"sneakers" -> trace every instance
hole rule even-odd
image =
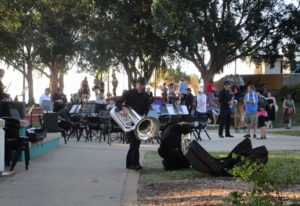
[[[256,133],[255,135],[254,133],[253,138],[257,138]]]
[[[252,136],[249,134],[247,134],[242,137],[246,138],[250,138]]]

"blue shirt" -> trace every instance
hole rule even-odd
[[[256,114],[258,109],[258,96],[256,92],[254,92],[251,94],[247,93],[244,98],[245,103],[246,101],[246,106],[245,108],[246,114]]]
[[[180,83],[180,90],[181,94],[187,94],[187,83],[183,81],[183,82]]]

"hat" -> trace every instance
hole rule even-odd
[[[136,83],[140,83],[142,85],[146,85],[146,79],[143,77],[139,77],[136,81]]]

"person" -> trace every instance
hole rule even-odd
[[[118,85],[118,81],[114,72],[112,76],[113,80],[112,78],[113,92],[113,96],[116,97],[116,92]]]
[[[223,89],[220,91],[219,96],[220,109],[219,124],[219,138],[224,138],[223,133],[224,127],[225,125],[225,136],[228,137],[233,137],[230,133],[230,126],[231,118],[230,105],[232,105],[232,98],[230,92],[229,92],[231,85],[230,81],[225,81],[224,84]]]
[[[104,93],[102,92],[101,91],[97,97],[96,101],[94,102],[97,104],[107,104],[106,100],[104,98]]]
[[[171,104],[175,103],[176,99],[176,95],[174,85],[175,84],[171,83],[169,84],[168,97],[168,103]]]
[[[181,123],[172,122],[167,125],[166,126],[162,134],[162,138],[161,141],[160,146],[158,150],[159,155],[163,158],[162,162],[165,170],[176,170],[190,167],[190,165],[187,158],[183,153],[182,148],[182,135],[189,134],[191,131],[190,127],[187,124]]]
[[[208,97],[208,105],[211,106],[213,105],[214,101],[214,91],[215,93],[214,83],[212,79],[210,79],[207,85],[207,92],[206,90]]]
[[[199,119],[202,115],[206,115],[207,113],[207,97],[205,93],[203,92],[203,88],[199,88],[198,91],[198,93],[196,101],[196,118]]]
[[[105,85],[103,80],[104,79],[100,78],[100,82],[99,87],[100,92],[103,92],[104,94],[105,89]]]
[[[165,82],[164,84],[163,82],[163,85],[161,89],[162,98],[164,102],[167,102],[167,97],[168,99],[167,93],[168,95],[168,89]]]
[[[245,111],[245,115],[244,122],[247,126],[247,134],[243,137],[248,138],[252,137],[251,136],[251,127],[253,130],[253,138],[257,138],[256,133],[257,124],[258,120],[257,118],[258,102],[258,96],[256,92],[255,93],[255,89],[254,85],[250,84],[247,89],[248,91],[244,98]]]
[[[39,105],[41,106],[44,101],[51,101],[51,98],[49,97],[50,93],[50,89],[48,88],[46,88],[43,95],[41,95],[41,97],[39,99]]]
[[[90,89],[88,83],[87,77],[85,77],[83,81],[81,83],[80,88],[78,92],[81,102],[82,103],[86,101],[90,98]]]
[[[5,70],[1,69],[0,70],[0,101],[5,100],[10,98],[10,95],[6,93],[5,92],[5,88],[6,88],[2,82],[2,80],[5,74]]]
[[[150,103],[151,105],[154,101],[153,94],[151,90],[150,91],[150,87],[149,86],[146,90],[146,91],[149,96]]]
[[[186,100],[187,92],[188,87],[186,82],[184,78],[183,78],[180,80],[179,91],[181,98],[181,104],[184,104]]]
[[[245,82],[242,76],[238,75],[239,79],[239,89],[242,94],[244,93],[246,89],[245,86]]]
[[[92,91],[96,92],[95,93],[96,98],[99,94],[100,88],[100,82],[98,76],[99,75],[96,75],[94,81],[94,85],[92,89]]]
[[[265,97],[262,93],[264,92],[262,91],[260,92],[258,92],[257,95],[259,96],[258,101],[258,109],[257,113],[258,119],[258,128],[260,128],[261,132],[261,137],[257,139],[266,139],[266,135],[267,131],[266,126],[267,117],[268,115],[266,109],[266,101]]]
[[[294,100],[293,100],[291,95],[289,94],[288,94],[283,103],[284,122],[285,123],[287,123],[287,125],[286,129],[290,129],[292,125],[292,117],[295,113],[296,115],[296,110],[294,102]]]
[[[268,116],[267,120],[268,120],[267,128],[271,128],[273,127],[273,123],[275,120],[276,110],[276,106],[277,106],[275,97],[272,96],[271,92],[268,92],[267,95],[266,99],[267,105],[267,110]]]
[[[121,98],[116,104],[117,107],[120,111],[121,115],[126,116],[128,116],[129,112],[128,107],[129,107],[142,116],[146,115],[149,111],[150,107],[150,103],[149,96],[145,91],[146,80],[142,77],[139,77],[136,81],[136,85],[134,89],[129,90],[124,93]],[[127,138],[130,145],[127,155],[126,160],[126,168],[131,169],[140,170],[143,168],[142,167],[139,162],[139,149],[141,141],[140,140],[136,138],[134,131],[133,131],[126,133]]]
[[[188,88],[187,91],[186,99],[185,101],[185,105],[187,106],[189,113],[190,115],[193,107],[194,101],[194,97],[192,93],[191,92],[191,88]]]
[[[58,112],[63,109],[64,109],[67,102],[67,99],[65,94],[63,94],[62,90],[58,87],[57,86],[56,92],[51,96],[51,100],[54,102],[54,106],[53,110],[54,112]]]

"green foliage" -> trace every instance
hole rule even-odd
[[[233,176],[238,180],[245,183],[251,183],[250,191],[241,191],[243,192],[235,191],[231,192],[228,196],[224,201],[227,205],[244,206],[272,206],[270,205],[279,206],[284,205],[284,203],[282,191],[288,187],[292,184],[295,183],[297,175],[296,170],[293,166],[285,164],[277,164],[275,168],[268,167],[260,163],[256,163],[248,161],[244,161],[246,162],[242,165],[234,167],[232,171]],[[285,170],[285,172],[282,171]]]
[[[279,40],[283,37],[282,22],[283,17],[286,13],[286,7],[282,0],[261,0],[241,1],[237,0],[229,1],[221,1],[215,0],[209,1],[189,0],[191,1],[168,0],[155,0],[152,5],[153,15],[153,26],[157,34],[167,40],[171,51],[175,53],[180,57],[192,62],[198,69],[201,73],[205,83],[217,73],[223,70],[224,65],[234,61],[234,60],[255,54],[261,56],[277,54],[277,47]]]
[[[286,86],[288,85],[283,86],[280,90],[280,97],[284,98],[289,94],[291,94],[294,100],[296,101],[300,101],[300,84],[298,84],[294,86]]]

